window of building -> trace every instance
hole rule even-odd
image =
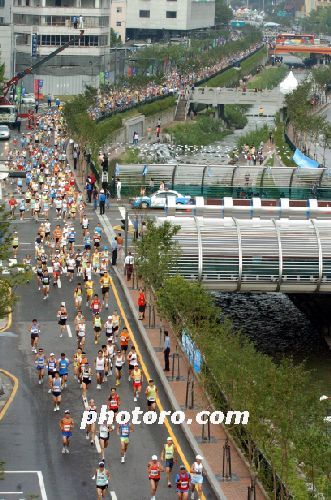
[[[139,17],[142,18],[150,18],[150,10],[140,10],[139,13]]]
[[[0,0],[0,8],[6,7],[5,6],[5,0]]]
[[[170,19],[177,18],[177,11],[166,11],[166,18]]]
[[[121,21],[117,21],[116,24],[116,26],[120,27],[122,25]]]
[[[117,7],[116,10],[117,13],[122,13],[122,7]]]
[[[3,25],[5,21],[4,17],[0,17],[0,25]]]

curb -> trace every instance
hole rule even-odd
[[[0,333],[4,333],[10,327],[12,323],[12,312],[10,312],[3,320],[5,321],[5,325],[2,327],[0,327]]]
[[[6,370],[0,368],[0,374],[2,374],[6,377],[10,378],[12,383],[12,389],[10,394],[4,405],[0,410],[0,421],[3,419],[6,413],[13,401],[17,391],[19,383],[17,378]]]
[[[155,352],[144,326],[138,322],[137,312],[129,292],[119,271],[114,266],[113,269],[121,285],[122,289],[132,313],[136,324],[145,343],[148,352],[160,379],[167,396],[171,404],[175,411],[182,411],[182,410],[172,391],[168,381],[160,365],[156,361]],[[211,468],[207,462],[205,461],[204,466],[209,483],[218,500],[227,500],[227,499],[220,486]],[[180,424],[185,435],[195,455],[203,455],[203,454],[188,425],[184,422]]]

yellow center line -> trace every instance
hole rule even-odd
[[[152,378],[149,373],[147,367],[144,362],[138,345],[136,340],[134,334],[131,329],[119,296],[117,288],[111,279],[112,292],[113,291],[116,301],[122,317],[127,328],[131,339],[140,360],[140,362],[143,372],[146,377],[147,381]],[[183,464],[189,472],[190,470],[190,465],[174,433],[167,417],[164,420],[164,424],[176,447]],[[159,397],[157,397],[157,405],[160,411],[165,411]],[[201,500],[207,500],[203,493],[201,496]]]
[[[13,401],[17,391],[19,383],[17,378],[6,370],[0,368],[0,373],[4,374],[13,380],[14,385],[11,393],[3,408],[1,409],[0,414],[0,422],[4,417],[5,415]]]

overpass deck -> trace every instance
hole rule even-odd
[[[284,103],[284,95],[280,93],[279,88],[268,90],[256,91],[253,89],[247,89],[244,93],[242,89],[230,88],[226,88],[220,87],[216,88],[212,87],[195,87],[190,96],[190,101],[193,103],[211,105],[215,107],[219,105],[240,104],[252,105],[257,103],[261,106],[268,106],[272,105],[281,108]]]
[[[285,45],[277,44],[274,48],[270,49],[269,53],[272,54],[296,53],[313,53],[318,54],[331,55],[331,47],[327,45]]]
[[[263,292],[308,293],[331,292],[331,220],[264,220],[260,219],[240,220],[233,218],[213,218],[187,217],[165,218],[159,217],[159,222],[166,220],[181,226],[175,238],[181,249],[181,255],[177,264],[173,268],[173,273],[179,273],[189,280],[198,280],[207,288],[228,291],[248,292],[252,291]]]

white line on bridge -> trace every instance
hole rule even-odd
[[[112,500],[117,500],[117,496],[115,492],[116,491],[110,491],[110,495]]]
[[[0,495],[16,495],[23,494],[23,491],[11,492],[4,492],[0,491]]]

